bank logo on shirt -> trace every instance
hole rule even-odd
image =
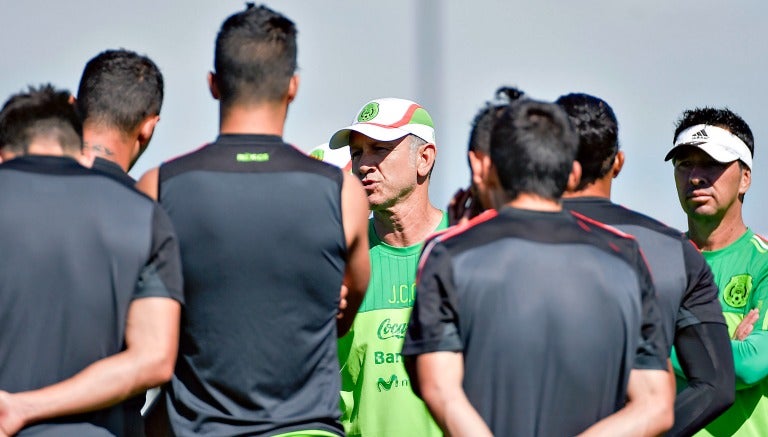
[[[380,324],[377,331],[377,335],[380,340],[385,340],[393,338],[404,339],[408,327],[408,323],[393,323],[390,318],[385,318]]]
[[[403,361],[403,357],[401,353],[391,353],[380,351],[374,351],[374,364],[378,365],[399,363]]]
[[[747,274],[733,276],[725,287],[723,293],[723,297],[726,304],[734,308],[741,308],[747,305],[752,286],[752,277]]]

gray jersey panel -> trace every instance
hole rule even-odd
[[[162,285],[154,282],[153,295],[180,299],[180,271],[175,237],[166,216],[164,226],[158,226],[157,205],[131,187],[104,174],[81,167],[73,160],[66,158],[31,156],[9,161],[0,166],[0,230],[0,253],[4,254],[0,269],[0,389],[13,392],[40,388],[71,377],[95,361],[120,352],[124,347],[125,323],[130,302],[144,292],[138,281],[140,273],[150,266],[164,280]],[[125,404],[91,413],[46,422],[24,431],[54,435],[100,435],[105,432],[128,436],[138,417],[138,407]],[[155,241],[166,241],[162,248],[154,248]],[[156,259],[166,260],[163,265],[152,264]]]
[[[150,253],[152,203],[135,193],[127,193],[126,187],[103,178],[88,176],[49,176],[20,172],[2,172],[0,176],[3,193],[0,197],[0,229],[13,231],[0,233],[0,246],[6,255],[0,265],[0,337],[0,362],[4,363],[0,378],[0,388],[10,391],[21,391],[44,386],[70,377],[92,362],[120,351],[123,341],[126,315],[139,274]]]
[[[634,236],[640,245],[650,269],[655,287],[664,326],[664,331],[667,344],[673,345],[676,327],[675,323],[683,296],[687,289],[686,267],[684,261],[683,250],[680,238],[675,238],[638,225],[616,225],[617,228]]]
[[[274,141],[264,144],[258,136],[254,141],[232,136],[223,144],[217,143],[161,168],[160,198],[179,236],[185,282],[185,300],[179,359],[169,393],[169,414],[174,428],[179,434],[250,435],[309,428],[340,432],[338,398],[340,386],[336,339],[336,316],[345,262],[346,247],[341,218],[341,172]],[[243,163],[234,159],[237,153],[269,153],[269,161]]]
[[[464,342],[465,371],[464,388],[470,401],[499,435],[569,435],[612,413],[623,405],[628,375],[634,358],[641,321],[640,295],[636,273],[627,263],[590,246],[548,245],[520,240],[504,239],[473,250],[466,251],[455,257],[454,266],[456,272],[476,272],[472,275],[455,275],[461,336]]]

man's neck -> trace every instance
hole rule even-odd
[[[544,212],[558,212],[562,210],[562,204],[557,200],[547,199],[539,196],[527,193],[521,193],[514,199],[506,203],[506,205],[514,208],[528,210]]]
[[[61,157],[68,156],[64,151],[60,144],[56,140],[49,138],[35,138],[27,148],[26,154],[36,156],[50,156]]]
[[[93,157],[98,157],[115,163],[123,169],[126,173],[132,161],[131,153],[136,146],[136,142],[129,139],[116,130],[110,129],[102,129],[90,127],[86,125],[83,131],[83,151],[85,155],[89,155]]]
[[[227,108],[221,108],[220,117],[220,134],[257,134],[274,135],[282,137],[287,113],[287,106],[276,104],[260,104],[258,105],[233,105]]]
[[[719,219],[707,217],[701,218],[693,218],[689,216],[688,221],[689,230],[688,233],[689,238],[703,251],[712,251],[722,249],[736,241],[747,231],[747,227],[743,221],[740,208],[734,208],[734,212]]]
[[[374,229],[379,239],[390,246],[401,247],[406,247],[421,243],[436,230],[443,217],[443,213],[429,202],[428,197],[414,198],[413,196],[387,210],[373,211]]]
[[[612,178],[608,178],[607,180],[601,179],[590,184],[578,191],[567,191],[563,194],[563,198],[595,197],[609,199],[611,195],[611,185]]]

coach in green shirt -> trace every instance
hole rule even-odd
[[[371,101],[361,108],[351,125],[335,133],[328,144],[333,149],[350,145],[352,170],[360,179],[365,189],[372,214],[369,224],[371,279],[366,295],[350,332],[339,341],[339,354],[342,382],[341,400],[342,422],[349,436],[430,436],[442,434],[422,402],[413,392],[400,355],[415,295],[415,279],[418,259],[423,241],[434,232],[447,227],[447,216],[429,202],[428,186],[436,155],[435,134],[431,117],[420,105],[405,99],[385,98]]]

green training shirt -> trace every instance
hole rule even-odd
[[[382,242],[376,235],[371,218],[369,225],[371,276],[367,292],[350,331],[339,342],[339,354],[342,386],[341,397],[342,422],[348,436],[372,437],[379,436],[426,437],[443,435],[432,419],[425,405],[412,391],[409,379],[404,367],[401,352],[415,296],[415,282],[418,260],[422,247],[422,243],[406,247],[394,247]],[[445,213],[436,231],[448,228],[448,216]]]
[[[768,299],[768,242],[748,229],[745,234],[732,244],[722,249],[714,251],[702,251],[703,255],[712,270],[719,289],[719,298],[731,337],[737,326],[751,309],[756,308],[760,311],[759,320],[755,323],[753,332],[743,341],[731,340],[737,381],[737,390],[734,404],[720,416],[699,432],[695,436],[768,436],[768,369],[768,318],[766,318],[766,299]],[[673,364],[678,374],[681,374],[679,364],[673,355]]]

